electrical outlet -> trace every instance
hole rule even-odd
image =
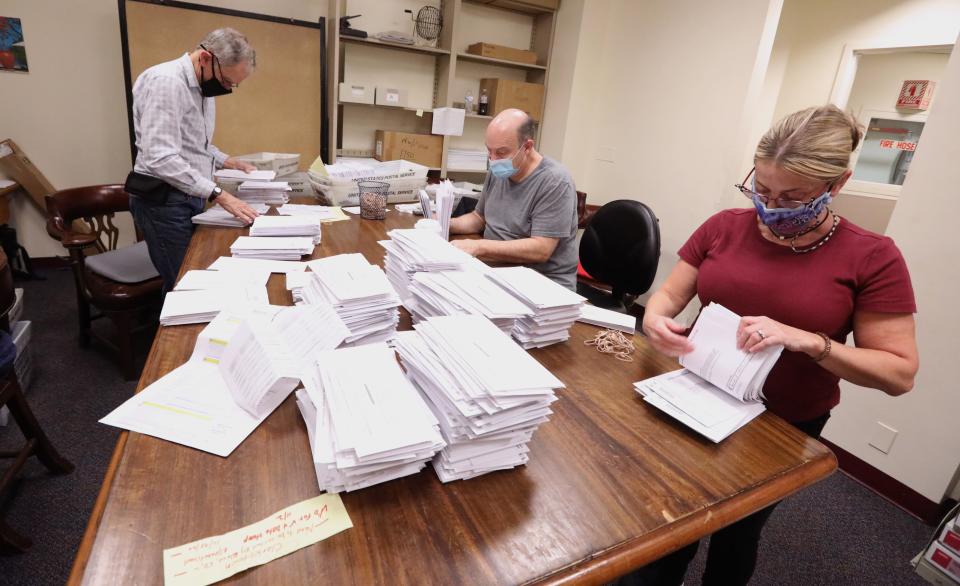
[[[874,431],[871,438],[868,443],[873,447],[885,454],[889,453],[893,443],[898,433],[897,430],[877,420]]]

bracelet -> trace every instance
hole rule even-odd
[[[825,345],[823,350],[817,357],[813,358],[814,362],[819,362],[826,358],[830,354],[832,347],[832,341],[829,336],[821,332],[815,332],[815,334],[822,338]]]

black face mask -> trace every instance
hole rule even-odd
[[[202,97],[214,97],[232,93],[232,89],[225,87],[216,77],[213,70],[213,64],[219,65],[219,61],[215,55],[211,52],[207,51],[211,55],[213,60],[211,66],[211,75],[210,79],[201,81],[199,85]],[[203,67],[201,62],[201,79],[203,76]],[[222,78],[222,68],[220,72]],[[201,46],[205,51],[205,48]]]

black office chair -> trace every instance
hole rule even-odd
[[[605,204],[591,216],[580,241],[579,250],[580,264],[583,270],[579,272],[577,291],[595,305],[636,315],[639,308],[632,308],[636,297],[648,291],[656,275],[660,253],[660,235],[658,219],[648,205],[632,200],[617,200]]]

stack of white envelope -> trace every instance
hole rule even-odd
[[[409,286],[411,298],[407,305],[415,323],[428,317],[448,315],[481,315],[487,318],[506,334],[510,335],[517,319],[527,316],[533,313],[526,305],[481,273],[476,271],[416,272]]]
[[[271,237],[239,236],[230,247],[232,256],[242,258],[296,261],[300,260],[303,255],[312,254],[315,246],[313,237]]]
[[[217,179],[228,181],[264,181],[269,182],[276,178],[276,172],[271,170],[257,170],[249,172],[233,169],[221,169],[214,172]]]
[[[281,205],[286,204],[289,200],[289,192],[293,190],[286,181],[244,181],[240,185],[235,194],[239,198],[250,204],[264,204]]]
[[[585,298],[569,290],[530,268],[517,266],[490,269],[486,274],[492,279],[526,305],[531,311],[531,315],[518,319],[512,335],[525,349],[543,347],[569,339],[569,330],[580,315]]]
[[[259,270],[239,271],[191,270],[184,274],[174,287],[174,291],[190,291],[215,289],[220,290],[232,290],[239,287],[266,287],[271,271],[260,269]]]
[[[246,284],[227,289],[217,288],[190,290],[176,290],[166,293],[159,319],[160,325],[167,326],[211,322],[222,310],[243,311],[255,307],[269,305],[266,286]]]
[[[409,289],[409,283],[416,272],[427,272],[472,269],[482,271],[488,269],[483,263],[455,247],[433,231],[413,229],[394,229],[387,233],[391,240],[379,242],[386,250],[385,267],[388,278],[406,307],[412,295]]]
[[[278,214],[288,216],[315,216],[323,223],[349,220],[349,218],[342,210],[339,206],[327,206],[307,204],[292,204],[288,203],[276,208]]]
[[[226,272],[236,272],[263,271],[271,273],[289,273],[304,272],[308,267],[307,262],[291,261],[284,261],[243,258],[228,256],[221,256],[208,266],[208,270]]]
[[[393,351],[384,344],[380,343],[323,352],[318,355],[313,375],[303,377],[304,389],[297,392],[297,403],[305,420],[318,481],[320,489],[332,493],[355,490],[418,472],[445,444],[438,428],[438,421],[400,369]]]
[[[344,342],[348,345],[357,345],[388,341],[394,338],[399,320],[399,310],[400,301],[381,268],[368,263],[361,253],[330,256],[308,262],[311,272],[287,275],[287,286],[297,304],[330,303],[351,332]]]
[[[192,217],[191,220],[193,224],[232,227],[243,227],[248,223],[243,220],[240,220],[223,208],[216,204],[205,211]],[[268,210],[268,206],[264,204],[255,204],[251,206],[258,214],[265,214]]]
[[[492,471],[512,468],[528,461],[528,443],[538,427],[547,421],[552,412],[548,406],[557,399],[553,391],[565,385],[485,318],[478,316],[448,316],[427,319],[416,325],[414,332],[400,332],[395,346],[408,376],[421,393],[436,416],[447,445],[435,458],[433,465],[442,482],[474,477]]]
[[[271,216],[261,215],[256,218],[251,226],[249,234],[255,237],[294,236],[308,236],[313,238],[313,244],[318,245],[321,240],[321,223],[318,217],[301,215],[297,216]]]

